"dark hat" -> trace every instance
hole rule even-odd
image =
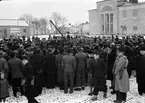
[[[47,52],[50,53],[52,52],[52,49],[50,48],[48,48]]]
[[[95,52],[91,50],[88,50],[87,53],[92,54]]]
[[[122,46],[117,49],[119,52],[125,52],[126,50],[126,48]]]
[[[143,46],[139,49],[145,51],[145,46]]]

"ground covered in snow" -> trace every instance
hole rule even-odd
[[[89,91],[89,87],[86,87],[84,91],[74,91],[74,93],[72,94],[64,94],[63,91],[61,91],[57,88],[49,90],[50,89],[45,89],[44,87],[43,92],[40,96],[36,97],[37,101],[39,101],[41,103],[113,103],[113,100],[115,100],[116,96],[111,94],[111,90],[109,89],[110,85],[110,83],[111,82],[107,81],[108,89],[107,98],[105,99],[103,98],[103,94],[101,91],[98,96],[98,100],[93,102],[91,100],[92,96],[88,96]],[[138,94],[137,89],[136,79],[135,78],[131,78],[130,81],[130,91],[127,95],[127,102],[125,103],[145,103],[145,95],[141,96]],[[5,103],[27,103],[27,99],[23,96],[17,97],[19,98],[14,98],[11,92],[11,96],[6,100],[7,102]]]

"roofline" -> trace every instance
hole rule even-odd
[[[98,10],[96,9],[90,9],[92,10],[88,10],[88,12],[91,11]]]
[[[96,3],[107,2],[103,0],[101,0],[103,1],[99,1]],[[107,0],[109,1],[111,0]]]
[[[131,3],[131,5],[123,5],[118,7],[125,7],[130,6],[141,5],[145,4],[145,2],[140,2],[138,3]]]
[[[26,20],[14,19],[0,19],[1,20],[15,20],[20,21],[24,21]]]
[[[0,25],[0,27],[13,27],[11,26],[16,27],[30,27],[28,26],[15,25],[3,25],[5,26]]]

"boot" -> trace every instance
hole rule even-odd
[[[93,92],[91,92],[87,95],[92,96],[93,94]]]
[[[126,102],[127,94],[126,93],[122,93],[122,100]]]
[[[104,93],[103,97],[106,98],[107,98],[107,92],[104,92]]]
[[[121,98],[120,93],[121,92],[116,92],[116,100],[114,100],[114,103],[120,103],[120,98],[121,100],[120,96]]]
[[[94,97],[90,100],[94,101],[97,101],[98,100],[97,96]]]

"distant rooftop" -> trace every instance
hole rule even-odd
[[[29,26],[24,20],[10,19],[0,19],[0,26]]]

